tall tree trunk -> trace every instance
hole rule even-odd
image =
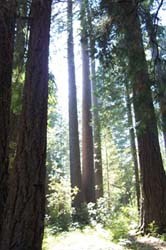
[[[82,31],[81,36],[82,58],[83,83],[82,92],[82,163],[83,175],[82,179],[83,183],[83,189],[85,202],[95,202],[95,189],[94,170],[93,147],[92,125],[91,100],[91,93],[90,70],[90,64],[89,60],[88,43],[88,38],[86,30],[87,29],[86,24],[87,24],[86,15],[86,7],[87,1],[82,0],[81,5],[81,21]]]
[[[11,93],[12,70],[13,56],[14,35],[15,19],[15,0],[11,0],[9,1],[1,1],[0,6],[0,216],[1,214],[0,221],[0,228],[1,230],[3,216],[2,216],[6,202],[7,196],[7,182],[8,178],[9,152],[9,132],[10,126],[9,128],[10,115]]]
[[[16,155],[12,179],[7,202],[7,206],[6,217],[4,221],[0,244],[0,249],[3,250],[31,250],[41,250],[44,226],[45,202],[45,179],[46,139],[47,113],[48,77],[48,58],[49,36],[51,9],[51,0],[43,1],[37,0],[33,0],[31,7],[31,20],[28,58],[26,70],[26,77],[23,96],[23,104],[18,145]]]
[[[128,124],[130,136],[130,140],[131,150],[134,166],[135,182],[135,189],[136,193],[137,203],[138,212],[140,212],[140,183],[138,162],[137,155],[137,150],[136,146],[135,137],[134,127],[132,115],[131,101],[130,96],[129,85],[126,81],[125,85],[126,89],[126,102],[127,108]]]
[[[95,66],[95,60],[94,56],[92,56],[91,61],[91,73],[92,81],[91,79],[92,85],[92,99],[93,117],[93,129],[94,147],[94,162],[95,180],[95,189],[96,199],[97,199],[103,196],[103,183],[102,164],[101,145],[100,125],[100,122],[98,110],[98,99],[96,95],[96,91]]]
[[[27,36],[29,35],[28,28],[28,18],[27,14],[30,7],[26,0],[22,0],[21,3],[19,2],[17,8],[18,15],[16,21],[15,44],[14,48],[13,69],[12,94],[11,105],[10,126],[10,138],[9,145],[10,153],[9,151],[10,165],[11,170],[13,167],[13,163],[16,152],[17,142],[19,130],[19,123],[21,110],[22,100],[22,95],[24,83],[25,69],[25,50],[27,50]]]
[[[156,36],[155,27],[153,24],[152,15],[151,17],[150,10],[146,9],[145,15],[144,16],[146,24],[146,28],[148,33],[151,49],[152,55],[152,59],[154,63],[155,71],[155,75],[157,84],[157,88],[159,101],[161,118],[161,122],[163,133],[164,142],[165,146],[165,151],[166,149],[166,82],[165,84],[166,78],[166,74],[163,61],[160,57],[159,52],[158,44]]]
[[[72,0],[68,0],[68,65],[69,87],[69,133],[70,155],[70,167],[71,187],[73,188],[77,187],[79,189],[78,192],[74,198],[72,202],[73,207],[78,208],[80,208],[83,201],[82,187],[81,180],[81,176],[80,155],[79,139],[78,126],[77,105],[76,87],[75,74],[74,52],[73,30],[73,2]]]
[[[95,37],[93,28],[92,23],[92,13],[89,1],[87,1],[87,7],[86,5],[88,19],[89,35],[90,51],[91,75],[92,95],[92,110],[93,110],[92,114],[93,134],[94,155],[94,164],[95,184],[95,191],[96,199],[97,199],[103,196],[103,181],[102,160],[101,147],[100,122],[98,110],[99,108],[98,103],[98,99],[96,95],[96,71],[95,66],[96,68],[95,61]]]
[[[121,24],[125,32],[125,35],[128,52],[130,77],[133,87],[133,97],[134,109],[136,120],[136,128],[138,143],[139,158],[140,164],[142,187],[143,200],[142,203],[142,211],[141,218],[142,216],[141,226],[144,231],[148,231],[148,225],[154,222],[158,229],[162,231],[166,226],[166,178],[164,170],[159,146],[157,126],[151,93],[150,84],[144,50],[139,20],[137,12],[137,7],[135,2],[131,0],[126,3],[120,3],[119,6],[121,16]]]

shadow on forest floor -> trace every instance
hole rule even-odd
[[[124,249],[139,250],[166,250],[166,242],[163,241],[157,238],[150,236],[149,237],[147,236],[141,237],[129,236],[128,241]]]

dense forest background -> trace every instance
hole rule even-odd
[[[22,0],[4,0],[0,5],[0,153],[0,250],[41,250],[44,231],[54,234],[72,229],[83,228],[88,225],[95,227],[99,225],[111,231],[112,240],[117,240],[126,236],[131,229],[143,234],[151,234],[165,238],[166,230],[166,75],[166,27],[160,19],[161,10],[166,8],[166,3],[162,0],[97,1],[85,0],[80,1]]]

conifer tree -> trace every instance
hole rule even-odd
[[[130,136],[130,141],[132,157],[134,166],[135,182],[135,191],[136,195],[137,203],[138,212],[140,212],[140,187],[139,166],[137,156],[136,138],[134,128],[134,124],[132,114],[132,104],[130,96],[130,91],[128,82],[126,80],[125,84],[126,90],[126,104],[127,108],[128,124]]]
[[[86,19],[87,11],[87,6],[88,2],[86,1],[82,0],[81,5],[81,38],[82,60],[82,68],[83,76],[82,74],[83,79],[82,94],[82,163],[83,175],[82,179],[83,185],[83,189],[85,202],[95,202],[96,198],[95,197],[95,182],[94,169],[93,146],[93,140],[92,125],[91,100],[91,89],[90,72],[89,49],[87,29],[87,17]]]
[[[95,49],[95,35],[96,35],[94,31],[93,20],[92,7],[88,1],[87,3],[88,24],[88,30],[89,44],[90,50],[89,48],[90,54],[90,64],[91,74],[92,104],[92,118],[93,132],[94,160],[94,164],[95,184],[95,191],[96,199],[97,199],[103,196],[103,177],[102,164],[101,143],[101,131],[100,124],[99,111],[99,107],[98,98],[96,94],[97,89],[96,74],[96,70]]]
[[[158,134],[156,121],[150,87],[150,83],[143,45],[142,37],[138,15],[136,6],[136,2],[129,1],[128,3],[119,4],[120,9],[123,19],[123,27],[125,31],[125,37],[128,50],[129,66],[129,72],[132,84],[133,92],[133,96],[134,110],[137,124],[136,129],[137,134],[139,157],[141,174],[142,196],[143,194],[141,213],[141,227],[143,231],[147,231],[149,224],[154,222],[160,232],[166,227],[166,178],[163,166],[158,138]]]
[[[161,155],[158,137],[157,124],[154,109],[150,86],[150,82],[143,44],[139,18],[138,16],[137,1],[130,1],[124,2],[116,2],[102,1],[103,5],[112,17],[115,24],[119,32],[123,32],[125,38],[125,42],[129,64],[128,69],[129,76],[132,84],[134,110],[136,121],[136,129],[138,144],[139,160],[140,164],[142,196],[141,219],[141,229],[147,233],[150,223],[154,223],[160,232],[163,232],[166,225],[166,178]]]
[[[73,30],[73,4],[72,0],[68,0],[68,42],[67,40],[68,46],[68,64],[69,86],[69,139],[70,149],[69,147],[70,153],[70,168],[71,186],[73,189],[76,188],[78,189],[76,196],[72,202],[73,207],[78,208],[76,209],[80,208],[83,201],[82,185],[81,176],[80,154],[79,141],[78,125],[77,108],[77,100],[76,89],[75,72],[74,51]]]
[[[28,50],[28,56],[26,68],[26,78],[24,87],[22,111],[20,125],[19,137],[14,167],[7,203],[6,215],[4,221],[0,241],[0,249],[3,250],[11,249],[16,250],[27,250],[31,249],[36,250],[41,250],[44,227],[45,203],[45,180],[46,140],[47,112],[48,78],[48,60],[49,34],[51,10],[51,0],[42,1],[38,0],[33,0],[31,6],[31,15],[30,36]]]
[[[15,4],[15,0],[8,1],[1,1],[0,6],[0,34],[1,32],[0,39],[0,216],[1,214],[0,221],[0,229],[3,217],[2,215],[6,203],[7,193],[8,170],[9,160],[9,147],[10,115],[11,93],[12,70],[13,58],[14,37],[15,21],[15,12],[16,8]]]
[[[156,26],[153,22],[153,18],[150,12],[150,10],[149,8],[145,8],[144,11],[144,16],[146,27],[148,34],[149,39],[149,43],[151,47],[152,60],[153,60],[155,74],[155,78],[157,91],[159,104],[161,117],[161,129],[162,127],[164,141],[165,149],[166,151],[166,87],[165,80],[166,82],[165,64],[164,60],[161,58],[159,50],[159,45],[157,39],[157,30]]]

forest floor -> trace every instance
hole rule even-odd
[[[82,230],[75,230],[68,232],[64,232],[55,236],[48,233],[45,238],[43,246],[43,250],[128,250],[166,250],[166,242],[154,237],[150,236],[138,236],[130,235],[126,238],[120,240],[116,243],[112,242],[111,236],[110,232],[102,228],[98,228],[94,229],[88,227]]]

